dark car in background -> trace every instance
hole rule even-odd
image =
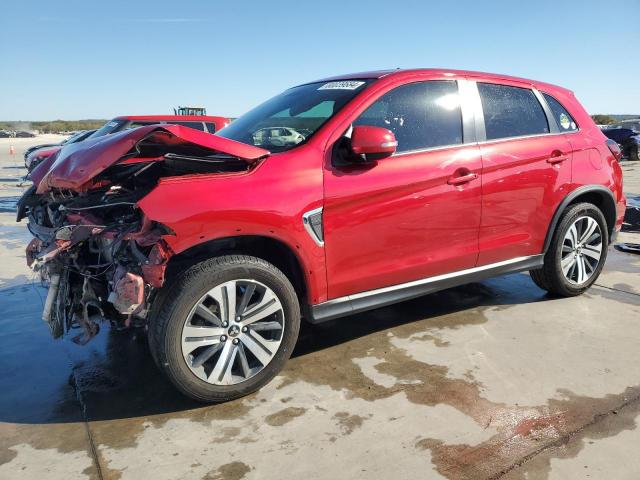
[[[25,165],[28,171],[32,171],[35,167],[47,158],[61,149],[63,146],[83,141],[93,134],[97,130],[88,130],[79,132],[66,139],[66,140],[58,144],[48,145],[40,145],[32,149],[25,153]]]
[[[32,153],[42,150],[50,149],[54,147],[58,147],[82,141],[87,138],[97,130],[94,129],[92,130],[84,130],[76,132],[63,141],[58,143],[46,144],[40,144],[26,149],[24,155],[25,165],[30,171],[30,165],[39,154],[32,155]]]
[[[616,124],[602,130],[605,135],[619,144],[622,151],[623,156],[630,160],[636,161],[640,160],[639,152],[640,142],[640,120],[635,122],[629,121]]]
[[[25,131],[16,131],[14,136],[17,138],[31,138],[35,137],[35,134],[31,132]]]

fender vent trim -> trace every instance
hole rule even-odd
[[[323,218],[323,208],[322,207],[309,211],[303,214],[302,218],[304,227],[314,241],[318,246],[323,247],[324,245]]]

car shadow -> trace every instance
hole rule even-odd
[[[31,285],[0,290],[0,307],[4,307],[5,314],[0,321],[0,362],[7,373],[0,378],[0,422],[38,424],[121,419],[173,413],[204,407],[180,394],[157,368],[151,357],[144,329],[118,331],[103,324],[101,332],[87,346],[78,346],[67,338],[57,341],[52,340],[45,325],[39,320],[42,306],[40,301],[33,301],[34,294]],[[471,309],[486,308],[508,308],[513,305],[552,300],[544,292],[536,287],[526,274],[515,274],[450,289],[391,306],[338,319],[318,325],[304,323],[292,357],[319,354],[325,349],[410,322],[424,321],[426,326],[449,314],[456,325],[462,324],[456,313]]]

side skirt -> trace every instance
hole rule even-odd
[[[496,263],[432,277],[392,286],[354,294],[334,299],[312,306],[309,321],[315,324],[348,315],[385,306],[456,286],[479,281],[496,276],[539,268],[543,265],[544,254],[534,255],[535,256],[521,257]]]

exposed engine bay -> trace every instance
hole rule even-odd
[[[17,220],[28,217],[28,227],[34,238],[27,247],[27,262],[49,288],[42,317],[50,326],[52,334],[56,339],[73,329],[80,329],[72,340],[83,345],[98,333],[100,322],[107,319],[118,328],[144,325],[156,292],[165,282],[167,263],[174,253],[163,237],[174,234],[169,228],[148,218],[136,204],[164,178],[230,172],[249,171],[253,163],[234,155],[227,154],[216,148],[218,143],[236,143],[225,139],[209,139],[212,135],[181,127],[170,126],[161,128],[154,125],[99,139],[86,145],[78,144],[64,148],[45,165],[39,165],[32,173],[33,185],[19,201]],[[255,149],[254,157],[266,151]]]

